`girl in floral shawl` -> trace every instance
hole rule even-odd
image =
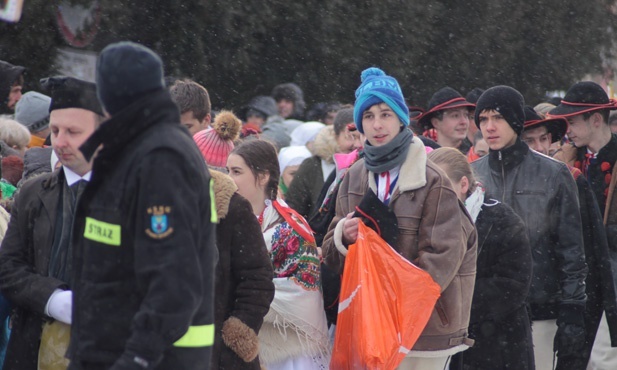
[[[265,241],[270,254],[274,270],[275,296],[259,333],[260,347],[259,357],[262,363],[268,370],[327,369],[329,361],[327,327],[321,291],[319,256],[311,230],[305,220],[282,201],[276,197],[279,179],[279,167],[276,151],[273,145],[265,141],[253,140],[244,143],[234,149],[228,158],[227,165],[230,175],[238,187],[238,192],[251,203],[254,213],[259,220]]]

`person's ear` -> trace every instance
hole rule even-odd
[[[460,185],[461,193],[465,195],[467,195],[468,192],[470,187],[469,179],[465,176],[463,176],[460,181]]]
[[[258,183],[260,187],[265,188],[267,185],[270,179],[270,175],[269,172],[265,172],[267,173],[262,173],[258,174]]]
[[[602,115],[598,112],[594,112],[589,119],[591,124],[595,127],[597,128],[601,126],[603,124]]]
[[[432,117],[430,120],[431,123],[434,129],[435,128],[437,130],[441,121],[437,118],[436,117]]]

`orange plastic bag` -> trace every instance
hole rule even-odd
[[[360,222],[357,242],[349,246],[342,279],[335,341],[330,369],[395,369],[413,346],[422,332],[431,315],[436,301],[440,295],[440,288],[427,273],[402,257],[371,229]]]

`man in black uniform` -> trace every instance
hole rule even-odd
[[[162,62],[156,54],[140,44],[123,42],[110,45],[103,50],[97,62],[97,93],[104,109],[110,116],[80,149],[87,159],[94,158],[92,179],[86,188],[77,207],[73,232],[74,250],[74,293],[71,338],[68,355],[71,360],[70,369],[208,369],[214,336],[213,304],[215,253],[214,224],[216,217],[211,191],[210,177],[202,157],[187,130],[180,125],[180,114],[164,86]]]

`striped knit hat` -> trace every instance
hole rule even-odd
[[[226,164],[228,156],[234,148],[234,141],[238,139],[239,134],[241,127],[241,121],[230,111],[223,110],[217,115],[211,128],[196,133],[193,138],[204,158],[208,166],[212,169],[218,170],[226,173]]]

